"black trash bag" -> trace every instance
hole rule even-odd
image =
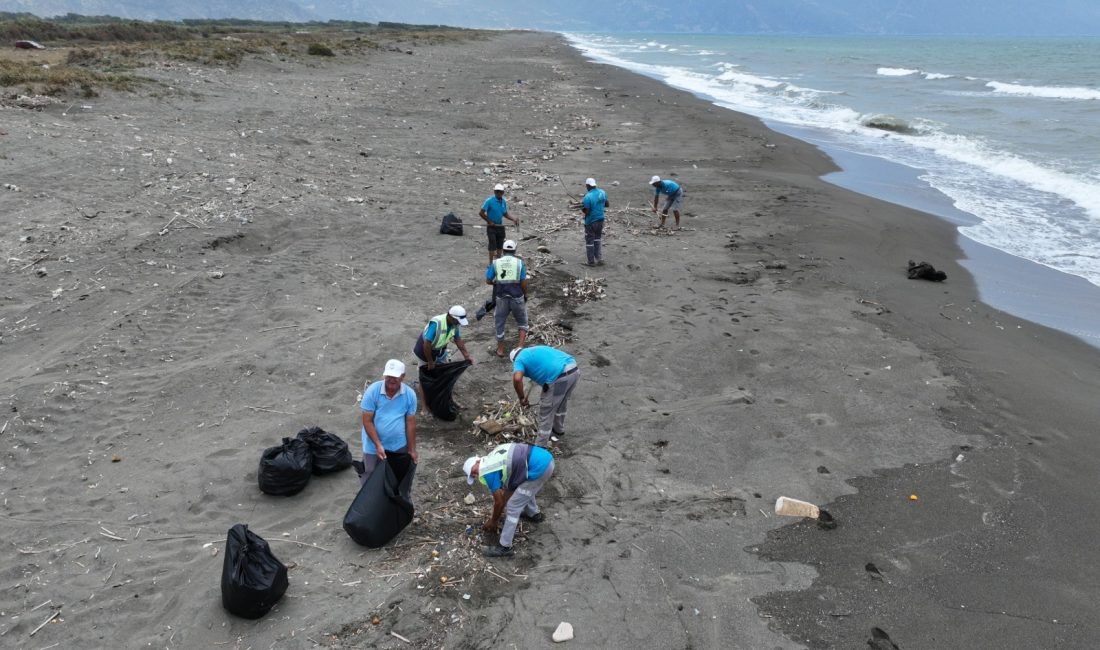
[[[374,471],[361,488],[345,514],[342,527],[356,543],[371,548],[377,548],[386,544],[399,534],[414,517],[414,506],[411,500],[411,486],[416,467],[409,454],[387,452],[387,458],[376,465]]]
[[[429,409],[436,418],[447,421],[455,420],[459,411],[452,397],[454,385],[469,365],[467,361],[458,361],[442,364],[437,364],[432,370],[428,370],[426,365],[419,365],[419,381]]]
[[[922,279],[937,282],[945,280],[947,276],[945,272],[936,270],[932,265],[924,261],[922,261],[918,264],[909,259],[907,272],[909,279]]]
[[[290,496],[298,493],[306,487],[312,474],[312,455],[309,445],[303,440],[296,438],[284,438],[281,445],[265,449],[260,460],[257,479],[259,487],[263,493],[280,496]]]
[[[268,613],[288,588],[288,578],[287,567],[275,557],[264,539],[248,530],[246,524],[236,524],[228,532],[224,556],[221,589],[223,607],[235,615],[251,619],[260,618]]]
[[[318,427],[309,427],[298,432],[297,438],[306,442],[312,454],[312,473],[316,475],[328,474],[346,469],[352,465],[353,459],[347,443],[335,434],[329,433]]]
[[[444,216],[441,223],[440,230],[440,234],[459,236],[463,236],[463,221],[452,212]]]

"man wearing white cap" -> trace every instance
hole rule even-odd
[[[534,346],[529,348],[512,350],[510,357],[513,363],[513,386],[522,406],[529,406],[524,387],[524,377],[528,377],[543,387],[538,412],[536,446],[549,446],[551,435],[564,435],[564,424],[567,411],[567,402],[579,379],[578,363],[571,355],[550,346]]]
[[[473,359],[468,352],[461,336],[460,326],[468,325],[467,312],[461,305],[453,305],[447,313],[438,315],[429,320],[423,331],[414,344],[413,353],[421,361],[425,362],[428,370],[433,370],[436,363],[446,363],[448,354],[448,345],[452,340],[461,352],[468,363],[473,363]]]
[[[518,347],[524,347],[528,330],[528,318],[526,306],[527,290],[527,274],[525,262],[514,254],[518,244],[513,240],[506,240],[503,244],[503,256],[492,261],[486,272],[486,283],[493,285],[496,304],[494,321],[497,344],[497,356],[503,358],[505,354],[504,343],[506,322],[510,313],[514,317],[519,332]]]
[[[417,409],[417,399],[414,391],[403,382],[405,374],[405,363],[391,358],[385,365],[383,379],[372,383],[364,391],[360,406],[361,410],[361,431],[363,454],[363,471],[360,475],[361,484],[365,483],[374,470],[379,460],[385,460],[388,453],[408,453],[413,463],[417,462],[415,413]]]
[[[606,192],[598,187],[594,178],[589,178],[585,180],[586,192],[582,202],[582,209],[584,216],[585,242],[588,266],[603,265],[602,244],[602,234],[605,218],[604,209],[609,206]]]
[[[684,194],[682,187],[676,182],[669,180],[663,180],[655,174],[650,181],[650,185],[656,190],[653,202],[653,213],[657,212],[658,201],[661,194],[665,194],[667,198],[661,213],[659,228],[664,226],[669,210],[673,210],[675,221],[674,231],[680,229],[680,210],[682,206]]]
[[[506,218],[518,226],[518,220],[512,217],[509,211],[507,202],[504,197],[505,187],[499,183],[494,186],[494,195],[487,198],[480,209],[479,215],[487,224],[486,228],[488,240],[489,263],[502,255],[503,250],[502,246],[506,236],[505,228],[502,221]]]
[[[502,514],[504,519],[498,544],[486,547],[482,552],[486,557],[505,557],[514,555],[513,540],[520,518],[539,524],[546,519],[536,501],[536,495],[548,481],[554,471],[554,460],[550,452],[540,447],[519,443],[507,443],[499,446],[483,457],[473,456],[465,461],[463,469],[470,486],[476,481],[487,487],[493,496],[493,511],[482,529],[492,533],[499,528]]]

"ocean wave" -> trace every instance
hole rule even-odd
[[[890,115],[872,115],[863,117],[859,122],[865,127],[897,133],[912,135],[919,135],[920,131],[906,120]]]
[[[877,74],[881,76],[906,76],[919,74],[922,72],[916,69],[898,68],[884,67],[879,67],[877,70]]]
[[[1031,86],[993,81],[990,81],[985,85],[997,93],[1043,98],[1077,100],[1100,100],[1100,90],[1084,87]]]
[[[928,72],[923,74],[926,80],[940,80],[954,78],[955,75],[939,73],[934,73]]]

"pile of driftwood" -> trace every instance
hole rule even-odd
[[[585,277],[576,279],[562,287],[563,294],[567,297],[579,303],[586,302],[603,298],[605,294],[604,287],[606,283],[605,279]]]
[[[571,340],[571,335],[570,330],[560,322],[545,316],[540,316],[529,321],[529,326],[528,335],[529,339],[541,342],[543,344],[555,347],[559,347]]]
[[[485,435],[499,444],[505,442],[533,442],[537,433],[537,426],[534,418],[526,414],[518,399],[510,400],[502,400],[489,404],[483,404],[481,413],[473,422],[473,435]]]

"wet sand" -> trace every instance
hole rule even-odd
[[[6,406],[0,421],[4,540],[12,546],[0,572],[0,639],[17,647],[546,648],[559,621],[573,623],[576,647],[731,648],[863,647],[879,627],[901,648],[1089,647],[1100,634],[1093,612],[1096,598],[1095,397],[1100,381],[1100,352],[1073,338],[1003,314],[979,302],[950,226],[928,215],[860,196],[818,180],[835,167],[814,148],[644,77],[585,62],[553,34],[505,33],[485,41],[404,47],[319,62],[255,58],[232,70],[173,64],[144,71],[162,84],[151,90],[31,109],[0,107],[3,182],[19,188],[0,191],[7,279],[0,295],[0,349]],[[457,386],[468,413],[457,423],[421,420],[415,522],[381,551],[356,547],[339,526],[359,482],[349,473],[316,479],[295,498],[265,497],[254,482],[260,451],[306,426],[319,425],[357,445],[358,392],[392,356],[405,360],[425,320],[457,302],[472,309],[484,299],[485,241],[475,213],[495,182],[505,182],[522,227],[520,251],[533,265],[531,315],[567,321],[581,370],[553,480],[541,498],[548,521],[522,530],[515,559],[486,562],[465,527],[482,522],[490,497],[466,506],[461,461],[495,442],[472,432],[478,405],[511,398],[509,365],[497,360],[489,320],[463,331],[476,361]],[[265,537],[291,570],[288,594],[264,620],[231,618],[220,606],[221,544],[238,521]],[[583,234],[571,202],[592,175],[610,195],[605,267],[584,267]],[[647,179],[656,173],[686,187],[685,231],[655,232]],[[821,503],[841,522],[833,532],[776,518],[770,508],[780,494]],[[580,303],[564,298],[561,287],[585,276],[604,279],[606,298]],[[906,279],[906,261],[924,258],[949,274],[943,285]],[[469,225],[462,238],[438,235],[439,219],[453,210]]]

